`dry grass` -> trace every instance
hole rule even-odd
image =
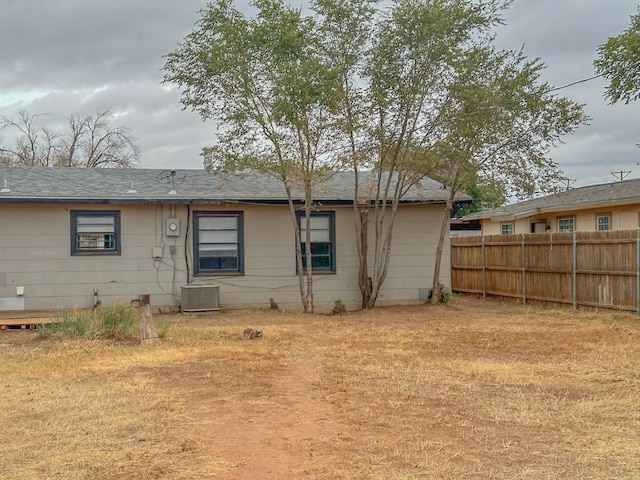
[[[180,479],[203,478],[442,479],[636,479],[640,472],[640,323],[634,315],[539,309],[458,297],[446,306],[393,307],[338,316],[314,316],[266,311],[225,312],[210,316],[174,316],[158,320],[172,323],[162,344],[149,346],[93,340],[42,340],[27,332],[0,332],[0,421],[6,441],[0,443],[0,470],[5,478]],[[248,326],[264,329],[264,340],[241,341],[241,331]]]

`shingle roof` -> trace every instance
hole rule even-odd
[[[105,169],[83,168],[15,167],[2,166],[0,170],[0,202],[109,202],[156,203],[211,202],[227,201],[282,202],[287,198],[282,182],[269,176],[256,173],[244,173],[230,176],[213,174],[203,170],[175,170],[173,185],[174,193],[170,193],[172,188],[170,171],[155,169]],[[351,202],[353,198],[353,172],[341,172],[315,188],[314,199],[320,201]],[[449,192],[441,184],[430,179],[424,179],[419,185],[412,187],[403,200],[414,203],[443,203]],[[456,195],[456,201],[467,201],[468,195]],[[302,199],[301,192],[294,192],[294,198]]]
[[[640,178],[615,182],[581,187],[550,195],[466,215],[465,220],[496,218],[514,218],[527,217],[547,212],[558,211],[576,210],[623,203],[628,204],[640,203]]]

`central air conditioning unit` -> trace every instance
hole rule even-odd
[[[202,285],[189,285],[181,286],[181,312],[202,312],[219,310],[220,306],[219,297],[219,285],[204,284]]]

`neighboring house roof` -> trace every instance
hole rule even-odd
[[[467,221],[460,218],[450,218],[450,231],[481,231],[481,226],[479,220],[475,220]]]
[[[44,167],[12,167],[2,166],[0,170],[0,203],[7,202],[41,203],[48,202],[83,202],[92,203],[115,202],[134,203],[245,202],[282,203],[288,200],[282,181],[266,175],[255,173],[243,173],[231,175],[218,175],[202,170],[175,170],[172,183],[171,170],[149,169],[56,168]],[[313,201],[351,203],[353,199],[353,172],[339,172],[315,188]],[[402,203],[443,203],[447,198],[449,191],[438,182],[424,178],[420,184],[412,187],[403,198]],[[361,185],[370,184],[371,173],[361,172]],[[456,194],[455,201],[469,201],[470,197],[463,194]],[[294,199],[302,200],[303,196],[300,191],[293,191]]]
[[[597,208],[604,208],[616,205],[640,203],[640,179],[627,180],[570,189],[566,191],[487,210],[466,215],[463,220],[489,219],[494,220],[513,220],[519,218],[524,218],[547,213],[563,212]]]

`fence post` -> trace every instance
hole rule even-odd
[[[573,310],[576,310],[577,306],[577,245],[576,234],[575,230],[572,234],[572,294]]]
[[[525,250],[525,239],[524,234],[521,234],[521,255],[522,277],[522,288],[523,304],[526,304],[526,273]]]
[[[482,267],[482,280],[483,298],[486,298],[487,294],[486,289],[486,262],[485,241],[485,237],[484,234],[481,238],[482,240],[481,245]]]
[[[635,297],[636,305],[636,314],[640,316],[640,227],[637,228],[636,243],[636,299]]]

